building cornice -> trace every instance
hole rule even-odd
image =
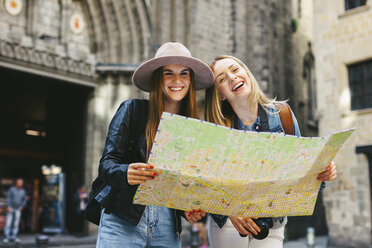
[[[31,72],[42,75],[55,77],[56,78],[79,83],[84,82],[94,85],[95,67],[96,62],[94,56],[84,53],[75,53],[75,56],[66,54],[62,45],[51,44],[42,40],[33,41],[30,37],[25,36],[21,37],[8,34],[7,36],[0,36],[0,61],[2,66],[23,71]]]
[[[126,75],[131,74],[137,69],[140,64],[107,64],[99,63],[97,64],[96,65],[96,71],[98,74],[113,73],[121,73]]]

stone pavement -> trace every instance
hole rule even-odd
[[[94,248],[96,240],[96,235],[94,235],[83,237],[77,237],[73,235],[67,234],[59,234],[57,235],[49,235],[49,240],[48,245],[43,247],[60,247],[81,248]],[[34,247],[38,247],[36,243],[35,239],[38,234],[22,234],[18,236],[21,240],[20,244],[11,243],[7,244],[0,243],[0,248],[13,248]],[[310,248],[306,244],[306,239],[300,239],[295,241],[286,241],[283,248]],[[315,237],[315,246],[311,248],[337,248],[333,247],[327,246],[328,241],[328,237],[324,236],[320,237]],[[39,246],[40,247],[44,246]]]
[[[293,241],[286,241],[283,246],[283,248],[309,248],[306,243],[306,239],[304,238],[301,239]],[[337,248],[335,247],[328,246],[328,237],[326,236],[321,236],[319,237],[315,237],[315,246],[311,247],[312,248]]]
[[[38,234],[20,234],[19,237],[21,241],[19,244],[11,243],[6,244],[2,243],[2,239],[1,238],[0,247],[3,248],[12,248],[35,247],[72,247],[87,248],[91,248],[95,247],[96,235],[87,236],[83,237],[79,237],[69,234],[64,234],[48,235],[49,239],[47,246],[37,246],[36,242],[36,238]]]

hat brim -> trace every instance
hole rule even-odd
[[[192,57],[180,56],[165,56],[151,59],[145,62],[138,67],[133,74],[132,81],[135,86],[144,91],[150,92],[151,86],[152,76],[155,70],[163,66],[173,64],[182,65],[190,68],[194,72],[195,82],[195,89],[198,90],[208,88],[213,85],[213,73],[207,64],[198,59]]]

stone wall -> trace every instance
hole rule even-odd
[[[8,14],[5,8],[5,0],[0,0],[0,31],[1,33],[8,32],[12,32],[20,34],[25,32],[26,28],[26,15],[27,11],[24,7],[18,15],[14,16]]]
[[[368,163],[366,155],[357,155],[355,149],[359,146],[372,145],[372,124],[372,113],[371,109],[352,111],[350,107],[350,93],[347,66],[354,63],[364,61],[372,58],[372,26],[371,21],[372,17],[371,2],[367,0],[367,5],[344,12],[344,1],[332,1],[315,0],[314,5],[314,48],[316,56],[316,71],[318,91],[318,100],[320,120],[319,125],[319,133],[323,136],[335,131],[355,127],[356,130],[335,158],[338,168],[338,179],[334,182],[329,183],[324,194],[324,199],[327,211],[327,219],[332,243],[360,247],[370,247],[371,241],[371,207],[369,174]]]

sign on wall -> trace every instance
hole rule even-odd
[[[9,14],[14,16],[19,14],[21,12],[23,3],[22,4],[22,0],[6,0],[5,3],[5,8],[6,10]]]
[[[73,14],[70,19],[70,28],[73,33],[77,34],[81,33],[85,26],[84,20],[80,14],[76,13],[77,14]]]

